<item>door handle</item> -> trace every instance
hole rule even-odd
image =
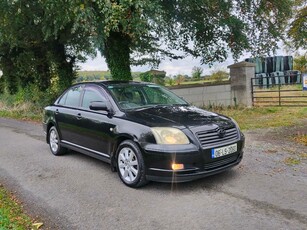
[[[81,113],[78,113],[77,116],[76,116],[78,120],[82,119],[82,117]]]

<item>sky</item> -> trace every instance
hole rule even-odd
[[[179,74],[186,74],[191,76],[193,66],[195,66],[203,68],[203,75],[210,74],[214,71],[218,70],[222,70],[227,71],[227,66],[231,65],[235,63],[231,55],[222,63],[214,63],[211,68],[207,65],[200,65],[200,59],[196,59],[190,56],[184,59],[178,60],[169,60],[167,59],[163,60],[159,66],[158,70],[166,71],[166,76],[173,76]],[[108,68],[104,58],[98,53],[97,57],[93,59],[89,57],[85,63],[79,63],[81,70],[96,71],[104,70],[108,70]],[[149,66],[132,66],[132,72],[144,72],[149,70],[152,68]],[[276,50],[276,55],[292,55],[287,53],[282,49]],[[250,56],[250,54],[246,53],[240,57],[238,61],[242,61]]]

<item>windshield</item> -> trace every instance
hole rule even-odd
[[[188,105],[188,103],[173,93],[163,87],[157,85],[147,84],[149,85],[143,84],[115,84],[113,85],[109,85],[108,88],[112,95],[115,100],[121,109],[134,109],[145,108],[155,106],[162,106],[183,105]]]

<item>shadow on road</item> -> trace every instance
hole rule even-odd
[[[161,191],[167,192],[186,193],[193,192],[194,194],[197,190],[201,191],[206,190],[208,191],[215,190],[221,186],[226,183],[231,183],[231,181],[236,179],[240,173],[238,167],[235,167],[224,172],[211,176],[206,177],[201,179],[189,182],[181,183],[169,183],[151,182],[144,187],[138,189],[150,192]],[[110,165],[106,163],[91,157],[85,155],[75,151],[69,151],[64,155],[60,157],[66,157],[73,158],[76,160],[81,161],[85,164],[89,164],[98,167],[100,167],[103,172],[110,174]],[[111,178],[121,180],[117,177],[117,173],[114,173],[115,178]],[[126,186],[123,183],[122,186]]]

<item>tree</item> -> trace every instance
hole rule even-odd
[[[302,73],[307,73],[307,52],[305,55],[301,55],[294,57],[294,68],[295,70],[299,70]]]
[[[183,75],[179,74],[178,74],[175,79],[176,84],[179,85],[185,81],[185,77]]]
[[[193,67],[192,72],[192,78],[195,80],[200,80],[201,76],[202,72],[203,74],[203,69],[200,67],[195,67],[197,66]]]
[[[292,48],[296,49],[296,50],[300,48],[305,49],[307,49],[307,5],[306,1],[298,0],[297,0],[295,5],[294,8],[294,17],[290,23],[290,25],[289,29],[287,33],[288,37],[287,41],[287,45]]]
[[[269,0],[255,1],[233,1],[215,0],[211,1],[205,0],[192,1],[178,0],[132,0],[115,1],[97,1],[95,9],[99,14],[97,19],[101,24],[97,32],[100,49],[105,57],[114,79],[131,79],[130,70],[130,64],[139,64],[152,63],[156,66],[164,57],[179,58],[189,55],[200,58],[202,63],[207,63],[211,64],[216,61],[225,61],[230,51],[236,59],[245,51],[250,51],[254,54],[264,55],[277,48],[277,43],[282,37],[287,20],[291,15],[292,0],[273,1]]]
[[[59,91],[70,85],[75,77],[75,64],[77,60],[84,60],[84,56],[93,52],[93,47],[89,38],[90,34],[85,26],[75,26],[82,25],[78,10],[67,12],[64,3],[69,5],[71,10],[76,5],[75,1],[53,1],[49,0],[43,1],[31,1],[17,0],[15,1],[0,1],[0,68],[2,68],[7,88],[10,93],[15,93],[19,86],[24,87],[30,84],[36,84],[40,90],[44,91],[49,88],[53,77],[57,78]]]
[[[113,79],[131,80],[130,65],[151,64],[155,67],[165,58],[179,59],[189,55],[200,58],[202,63],[211,64],[216,61],[224,61],[231,52],[236,59],[245,51],[250,51],[255,55],[264,55],[277,48],[277,43],[283,36],[287,20],[291,15],[292,0],[275,1],[269,0],[253,1],[247,0],[243,1],[203,0],[194,1],[174,0],[103,0],[76,2],[72,0],[60,2],[61,7],[53,8],[53,12],[59,11],[59,17],[65,20],[56,20],[59,28],[67,21],[66,17],[73,15],[70,28],[86,28],[85,31],[91,31],[89,38],[105,57]],[[48,0],[52,6],[54,1]]]
[[[70,84],[74,77],[75,62],[83,59],[85,55],[95,55],[95,48],[99,50],[105,58],[113,79],[120,80],[132,80],[130,65],[136,65],[151,64],[154,68],[165,58],[179,59],[189,55],[200,58],[201,63],[211,64],[217,61],[224,61],[231,52],[236,59],[245,51],[250,51],[254,54],[263,55],[268,53],[277,47],[277,43],[283,36],[283,32],[290,16],[291,18],[292,0],[282,0],[278,1],[268,0],[250,1],[200,0],[196,1],[174,0],[88,0],[81,1],[69,0],[64,1],[58,0],[30,0],[0,1],[0,45],[9,44],[9,54],[14,49],[18,52],[17,59],[22,54],[31,57],[30,63],[35,73],[34,78],[44,87],[48,86],[49,78],[56,74],[63,85]],[[26,79],[34,75],[23,73],[21,79]],[[9,76],[8,72],[3,70],[5,75]],[[10,59],[15,63],[16,57]],[[40,64],[36,60],[44,60]]]
[[[169,86],[173,86],[175,84],[175,80],[170,76],[165,78],[165,83],[169,85]]]
[[[212,72],[212,73],[210,78],[215,81],[220,82],[224,80],[228,79],[229,75],[229,73],[225,71],[221,70],[219,70]]]

